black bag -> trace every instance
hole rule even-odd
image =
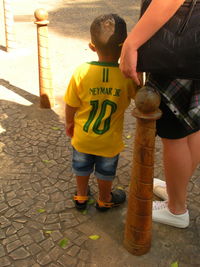
[[[186,0],[171,19],[150,39],[138,49],[138,58],[137,71],[155,73],[176,78],[193,79],[200,79],[200,0]],[[152,0],[142,0],[141,15],[144,13],[151,1]]]

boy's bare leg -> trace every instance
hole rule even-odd
[[[99,179],[97,179],[99,191],[99,200],[101,200],[103,202],[110,202],[111,200],[111,195],[112,185],[112,181],[108,181]]]
[[[88,185],[89,177],[91,176],[76,176],[77,188],[77,196],[87,196],[88,194]],[[84,203],[86,201],[77,201],[80,203]]]

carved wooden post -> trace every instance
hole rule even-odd
[[[11,3],[14,1],[10,0],[3,0],[4,13],[5,29],[6,48],[6,51],[9,52],[14,51],[12,50],[16,48],[15,36],[14,25],[13,12]]]
[[[148,252],[151,246],[152,215],[153,180],[154,158],[155,136],[155,130],[156,120],[161,117],[161,112],[158,108],[160,103],[160,96],[152,87],[143,87],[138,92],[135,99],[136,108],[134,109],[133,114],[137,119],[136,125],[135,144],[133,158],[133,165],[132,174],[129,192],[128,208],[125,228],[124,245],[129,252],[135,255],[142,255]]]
[[[52,77],[49,59],[48,42],[48,28],[47,26],[49,22],[47,19],[48,19],[48,15],[47,11],[41,8],[42,9],[37,9],[34,14],[34,15],[36,19],[35,24],[37,24],[37,29],[38,51],[38,57],[39,75],[40,97],[40,104],[41,108],[50,108],[54,106],[54,99],[52,81]]]

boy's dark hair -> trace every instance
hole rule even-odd
[[[115,51],[121,49],[120,44],[121,46],[127,36],[127,31],[126,22],[120,17],[116,14],[107,14],[97,17],[92,23],[90,29],[91,36],[91,40],[95,47],[99,49],[104,53],[115,50]]]

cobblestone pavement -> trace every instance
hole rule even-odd
[[[129,0],[97,1],[92,0],[62,1],[30,1],[20,0],[14,2],[17,48],[15,53],[9,55],[3,50],[4,40],[1,34],[0,41],[0,55],[1,59],[0,74],[0,241],[0,266],[24,267],[28,266],[37,267],[41,266],[56,267],[66,266],[91,267],[99,266],[162,267],[170,266],[174,262],[178,262],[180,267],[200,266],[200,214],[199,210],[200,200],[200,182],[199,178],[200,168],[196,171],[188,188],[189,194],[188,203],[191,219],[190,226],[184,230],[153,223],[152,240],[152,246],[150,252],[144,256],[136,257],[127,252],[122,245],[123,239],[124,223],[127,204],[103,214],[96,211],[92,201],[87,212],[81,213],[75,210],[72,198],[75,188],[75,181],[71,171],[71,148],[69,139],[65,135],[63,117],[63,103],[61,99],[65,89],[66,81],[70,76],[73,68],[83,60],[93,59],[94,55],[87,49],[89,23],[97,14],[111,12],[119,13],[126,19],[130,29],[132,22],[138,16],[139,0],[133,3]],[[51,110],[43,110],[39,108],[37,65],[35,26],[33,22],[33,11],[38,7],[45,7],[49,11],[50,19],[49,31],[50,53],[56,100],[56,107]],[[130,181],[132,158],[132,148],[135,120],[131,115],[132,105],[126,112],[124,133],[125,149],[121,154],[115,185],[123,187],[127,192]],[[160,140],[156,138],[155,161],[155,176],[163,178],[161,161],[162,153]],[[90,184],[94,200],[97,195],[97,185],[94,177],[91,177]],[[99,240],[90,239],[90,235],[99,235]],[[2,9],[0,5],[0,27],[2,24]]]

